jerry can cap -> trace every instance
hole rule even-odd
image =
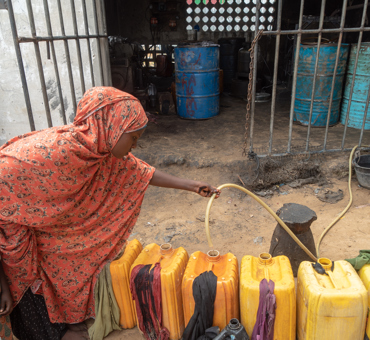
[[[163,255],[169,255],[173,253],[174,251],[174,249],[173,249],[171,244],[169,243],[165,243],[160,246],[160,253]]]
[[[272,256],[268,253],[262,253],[259,255],[259,259],[258,259],[261,264],[267,265],[272,263],[273,261],[273,260]]]
[[[220,252],[216,250],[211,250],[207,252],[207,260],[210,262],[215,262],[219,261],[221,256],[220,257]]]
[[[332,268],[333,264],[331,260],[327,258],[319,258],[318,261],[325,270],[326,271],[334,269]]]
[[[241,325],[240,324],[239,320],[235,318],[232,318],[230,321],[228,326],[232,329],[239,329]]]

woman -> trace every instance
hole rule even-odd
[[[79,103],[75,119],[73,124],[30,133],[14,138],[0,148],[0,249],[2,267],[9,283],[9,289],[4,279],[0,281],[2,290],[0,305],[0,314],[8,314],[11,310],[10,293],[15,307],[10,316],[14,334],[20,339],[68,339],[73,336],[65,324],[76,324],[94,316],[93,289],[98,276],[103,267],[117,256],[131,232],[138,217],[145,190],[150,185],[193,191],[207,198],[215,192],[219,196],[219,191],[206,183],[178,178],[159,171],[133,156],[130,152],[135,147],[147,124],[146,114],[137,99],[128,94],[110,87],[97,87],[87,91]]]

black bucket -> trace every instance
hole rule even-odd
[[[358,157],[353,160],[353,166],[354,166],[357,178],[360,185],[365,188],[370,189],[370,155],[363,155],[359,157]]]

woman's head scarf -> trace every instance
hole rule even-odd
[[[95,87],[86,91],[82,99],[80,100],[73,124],[88,137],[83,141],[86,143],[92,142],[94,146],[99,146],[96,150],[99,154],[105,154],[111,152],[123,133],[128,133],[140,130],[146,127],[148,120],[146,115],[139,101],[131,95],[110,87]],[[87,129],[80,129],[85,126]]]

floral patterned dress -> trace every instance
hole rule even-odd
[[[123,133],[140,130],[147,125],[146,115],[138,100],[130,95],[109,87],[97,87],[87,91],[79,103],[74,124],[29,133],[14,138],[0,148],[0,252],[3,267],[8,279],[14,303],[18,303],[29,287],[34,294],[41,294],[45,299],[50,321],[54,323],[77,323],[94,316],[94,285],[102,268],[116,257],[130,234],[138,217],[144,195],[155,169],[130,154],[122,159],[115,158],[110,152]]]

